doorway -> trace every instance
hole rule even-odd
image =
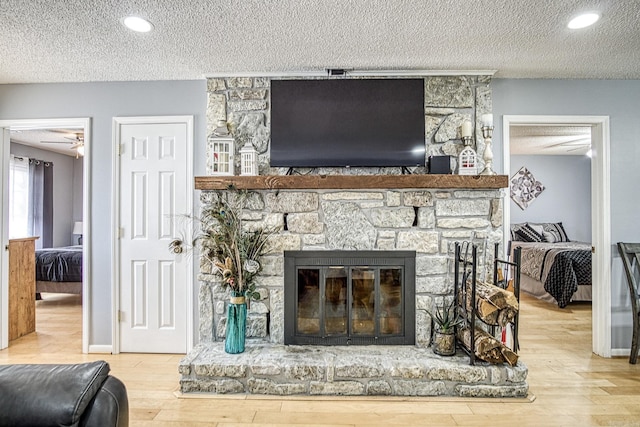
[[[81,284],[82,302],[82,353],[88,353],[89,331],[88,327],[90,292],[89,274],[90,262],[90,236],[87,232],[90,228],[89,208],[90,204],[89,196],[91,120],[87,118],[68,118],[58,119],[0,120],[0,145],[2,149],[0,156],[0,164],[3,208],[0,217],[2,225],[0,235],[3,246],[7,247],[9,236],[9,173],[11,132],[15,137],[22,133],[35,133],[52,136],[49,138],[42,138],[47,146],[56,148],[52,150],[62,154],[65,150],[75,150],[75,153],[65,153],[80,156],[79,150],[84,155],[81,170],[81,203],[75,210],[74,221],[70,221],[69,229],[59,233],[54,241],[62,242],[65,232],[70,243],[82,237],[82,262]],[[9,282],[8,277],[8,253],[5,249],[0,260],[0,271],[1,275],[0,296],[0,349],[8,346],[8,330],[9,326],[8,307]]]
[[[610,287],[611,275],[610,194],[609,128],[609,118],[605,116],[516,116],[504,115],[503,120],[503,171],[509,177],[516,171],[511,169],[510,161],[511,153],[511,132],[514,127],[523,126],[585,126],[591,128],[591,232],[592,244],[595,251],[593,255],[592,296],[592,352],[603,357],[611,357],[611,294]],[[510,203],[505,200],[503,231],[505,236],[509,236],[511,219]]]

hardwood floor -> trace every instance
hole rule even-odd
[[[113,374],[126,384],[129,396],[131,426],[215,426],[219,427],[332,426],[350,427],[392,426],[640,426],[640,365],[629,365],[627,357],[605,359],[591,354],[591,305],[583,303],[574,303],[564,310],[526,296],[522,298],[520,339],[521,343],[521,359],[529,368],[530,397],[525,399],[400,398],[378,397],[303,397],[281,398],[266,396],[231,396],[196,398],[178,398],[175,394],[178,388],[177,366],[182,355],[119,354],[81,354],[81,316],[80,297],[71,295],[45,294],[45,299],[38,302],[36,332],[11,342],[8,349],[0,351],[0,364],[21,363],[72,363],[103,359],[110,363]]]

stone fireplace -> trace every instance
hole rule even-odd
[[[478,363],[471,367],[468,355],[459,350],[455,357],[436,356],[430,347],[432,332],[430,315],[437,301],[453,293],[452,243],[474,236],[495,241],[501,238],[501,190],[493,188],[466,188],[398,189],[389,188],[359,190],[321,189],[307,190],[291,189],[257,190],[245,218],[255,224],[279,224],[287,216],[287,229],[272,237],[271,253],[263,258],[263,270],[257,284],[261,299],[251,303],[248,319],[246,352],[231,355],[224,353],[225,311],[229,297],[206,261],[202,263],[200,276],[200,343],[180,362],[181,392],[186,393],[246,393],[280,395],[352,395],[522,397],[528,395],[527,370],[521,361],[515,366]],[[348,269],[355,269],[351,277],[368,273],[369,284],[384,281],[381,270],[392,270],[368,260],[347,267],[344,262],[322,261],[332,251],[358,254],[408,252],[415,255],[415,265],[404,264],[415,273],[414,295],[405,299],[406,309],[413,303],[414,344],[379,345],[360,342],[356,345],[320,345],[311,337],[307,342],[288,344],[285,322],[287,304],[298,300],[287,291],[285,254],[292,253],[312,256],[324,265],[344,267],[338,274],[326,271],[311,274],[311,284],[315,287],[314,274],[327,280],[338,279],[323,289],[329,304],[342,301],[349,292],[329,295],[349,281]],[[374,338],[382,329],[392,335],[401,329],[392,320],[384,326],[379,316],[378,325],[363,322],[356,331],[375,331],[366,338]],[[317,331],[322,318],[306,314],[301,329]],[[211,196],[209,190],[203,190],[201,198],[204,204]],[[359,307],[372,307],[369,299],[365,298]],[[464,177],[463,181],[473,185],[474,178]],[[366,268],[372,266],[379,272],[377,276]],[[302,267],[316,267],[304,261]],[[448,186],[458,178],[439,185]],[[483,182],[491,182],[493,178],[482,178]],[[506,184],[506,176],[495,180],[502,181]],[[412,329],[405,323],[405,331]]]
[[[453,292],[453,283],[451,257],[454,242],[472,238],[486,238],[491,242],[501,240],[501,189],[411,189],[343,190],[319,189],[315,190],[258,190],[253,193],[244,215],[248,227],[269,225],[281,227],[282,231],[271,237],[271,252],[262,259],[263,270],[257,282],[257,289],[261,296],[261,300],[251,302],[248,318],[248,337],[276,344],[285,344],[285,251],[401,251],[415,251],[413,311],[415,334],[414,344],[420,347],[428,347],[431,341],[431,320],[428,312],[433,311],[435,301]],[[200,278],[200,342],[222,341],[225,337],[227,292],[213,273],[211,263],[202,260]],[[207,191],[202,191],[201,201],[206,204],[212,195]],[[288,225],[284,231],[284,217]]]
[[[452,258],[454,241],[486,238],[489,243],[502,242],[502,188],[507,187],[508,177],[465,177],[454,175],[425,175],[423,167],[412,171],[418,175],[402,175],[400,168],[358,168],[305,170],[299,176],[285,176],[286,171],[269,168],[269,78],[227,78],[208,79],[208,135],[220,119],[227,119],[238,150],[249,140],[259,152],[260,177],[209,177],[195,178],[203,206],[210,202],[214,191],[223,190],[230,184],[253,190],[242,219],[248,227],[275,226],[282,230],[270,239],[270,251],[262,260],[262,271],[256,283],[261,299],[251,302],[247,322],[247,352],[230,356],[223,352],[228,294],[207,260],[201,260],[199,279],[199,344],[180,364],[182,392],[294,394],[526,396],[526,366],[469,366],[468,356],[441,358],[431,352],[431,316],[436,302],[453,293]],[[454,77],[425,77],[425,140],[427,156],[446,154],[454,158],[463,148],[458,129],[463,120],[474,120],[491,111],[490,76],[462,76]],[[348,254],[356,261],[335,260],[336,255]],[[484,147],[480,135],[475,136],[479,155]],[[388,261],[391,254],[400,255],[403,260]],[[289,265],[294,257],[302,261],[298,264]]]

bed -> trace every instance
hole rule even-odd
[[[586,242],[569,242],[565,232],[554,233],[555,237],[564,234],[558,241],[552,236],[544,237],[544,233],[539,234],[541,241],[523,241],[532,238],[513,233],[514,227],[512,225],[512,239],[510,243],[511,252],[517,247],[522,247],[520,286],[521,290],[535,297],[551,303],[557,304],[560,308],[565,308],[570,301],[592,301],[592,265],[591,244]],[[538,225],[546,227],[548,223],[542,223]],[[540,230],[536,226],[534,230]]]
[[[82,245],[75,245],[64,247],[41,249],[36,249],[36,293],[63,293],[82,294],[82,275],[83,253]]]

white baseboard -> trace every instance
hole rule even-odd
[[[90,345],[89,348],[88,353],[106,353],[111,354],[112,352],[112,346],[110,345]]]
[[[625,349],[623,348],[618,348],[616,349],[612,349],[611,351],[611,355],[612,357],[621,356],[629,357],[630,353],[630,348]]]

